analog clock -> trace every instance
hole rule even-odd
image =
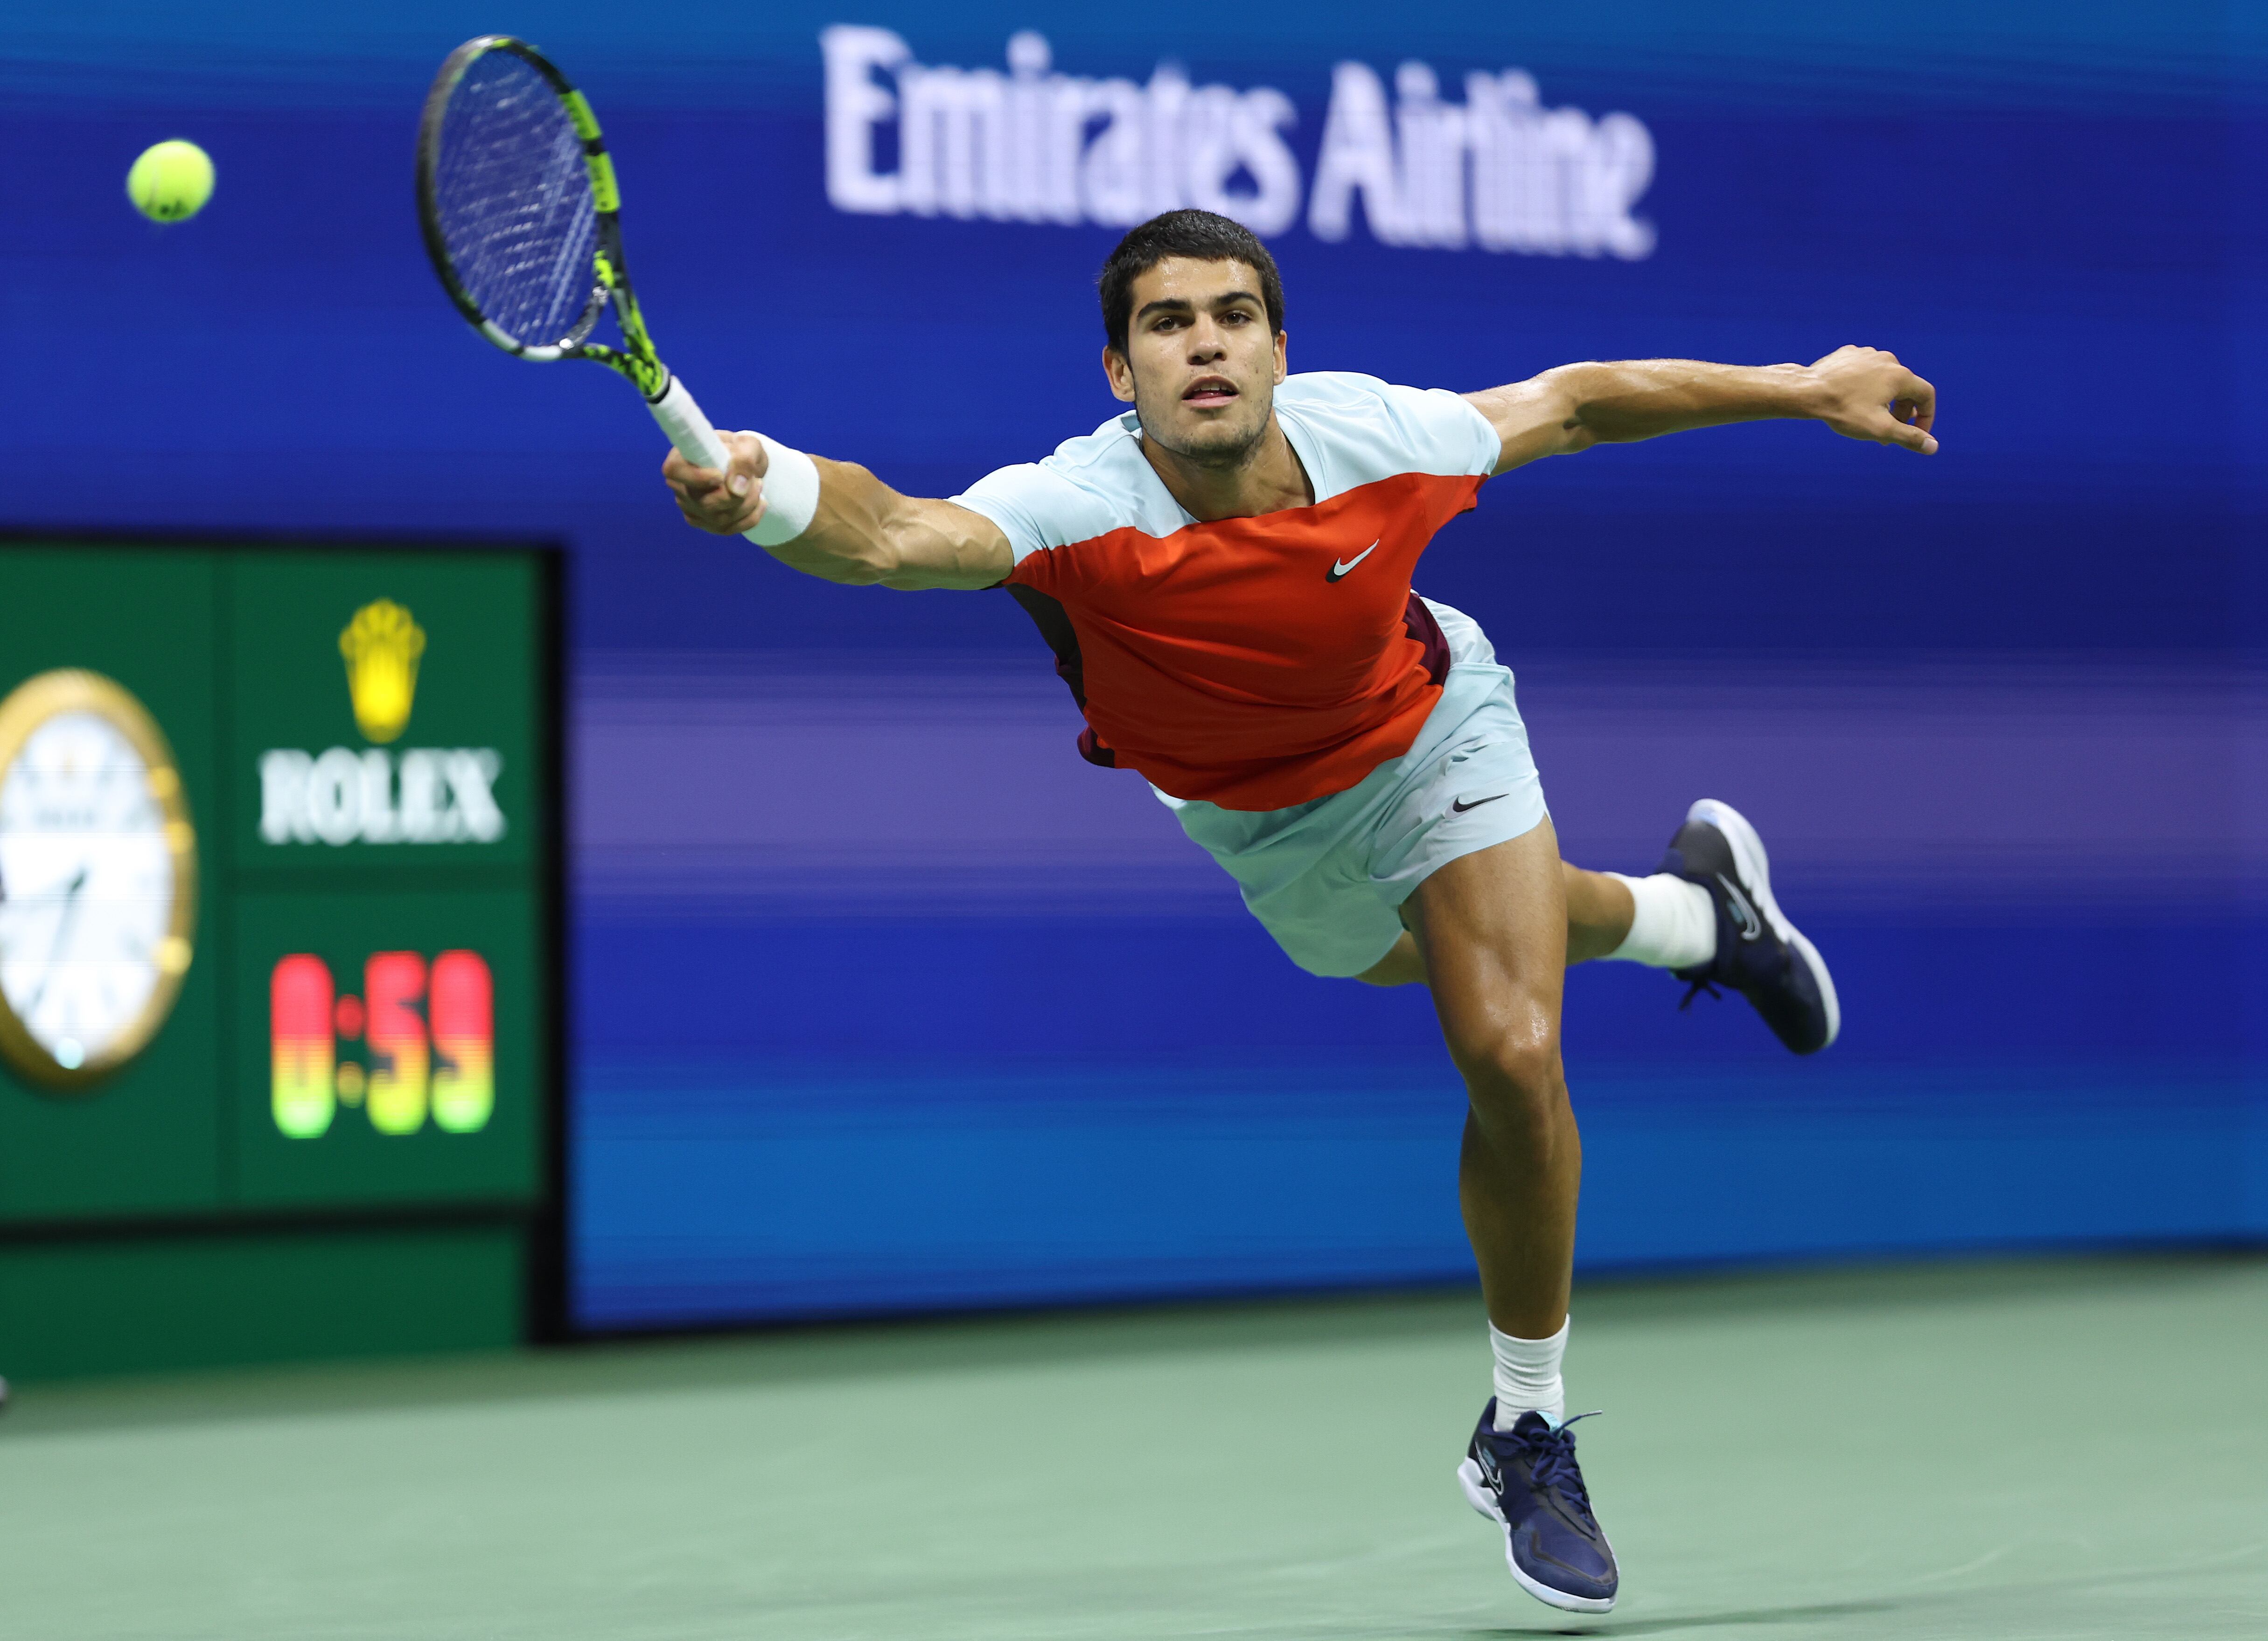
[[[113,681],[90,671],[58,670],[31,678],[0,703],[0,1055],[23,1077],[55,1090],[84,1090],[118,1070],[150,1043],[169,1013],[191,961],[196,877],[195,836],[178,769],[162,731],[140,702]]]

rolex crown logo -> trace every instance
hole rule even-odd
[[[411,714],[419,660],[425,644],[425,633],[415,622],[409,610],[384,598],[358,609],[340,637],[355,717],[363,734],[371,741],[387,744],[402,734]]]

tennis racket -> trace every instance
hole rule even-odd
[[[611,159],[589,102],[541,52],[518,38],[488,34],[468,41],[448,55],[431,85],[421,119],[416,169],[419,215],[425,245],[445,289],[461,314],[496,347],[525,360],[590,359],[610,367],[636,386],[675,448],[690,462],[721,470],[730,459],[712,424],[654,350],[625,266],[619,224],[619,191]],[[592,340],[610,309],[620,335],[619,348]]]

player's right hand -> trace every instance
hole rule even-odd
[[[765,511],[762,482],[769,456],[762,440],[753,433],[718,431],[732,457],[725,471],[695,465],[673,449],[663,464],[662,474],[688,522],[703,530],[722,535],[740,535],[754,528]]]

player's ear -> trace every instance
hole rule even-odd
[[[1114,396],[1122,401],[1130,403],[1135,402],[1136,397],[1130,364],[1116,347],[1107,344],[1101,356],[1103,366]]]
[[[1274,337],[1275,357],[1274,381],[1279,386],[1285,380],[1288,372],[1287,331],[1278,330]]]

